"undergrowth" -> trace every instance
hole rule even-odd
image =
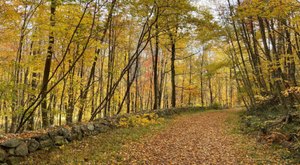
[[[300,163],[300,144],[299,140],[300,134],[300,111],[296,109],[292,110],[288,112],[280,105],[272,105],[268,106],[264,106],[264,108],[258,108],[254,110],[248,111],[240,114],[241,118],[240,129],[243,133],[256,137],[258,142],[269,145],[276,151],[285,151],[281,152],[281,156],[285,159],[289,159],[294,163]]]
[[[245,127],[243,119],[244,118],[246,113],[243,111],[236,111],[232,113],[231,113],[226,121],[228,129],[228,134],[230,134],[236,138],[235,142],[235,146],[237,150],[239,150],[241,155],[248,157],[249,157],[254,161],[250,164],[293,164],[297,161],[295,160],[290,158],[290,151],[278,145],[273,144],[273,145],[264,144],[258,143],[254,135],[258,135],[253,132],[253,130],[245,130]]]

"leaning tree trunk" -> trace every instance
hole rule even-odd
[[[80,106],[78,116],[78,122],[80,122],[82,121],[83,113],[85,109],[85,106],[90,86],[91,86],[92,80],[93,79],[95,74],[96,66],[100,52],[101,49],[99,48],[98,47],[96,51],[96,55],[94,58],[93,62],[89,76],[88,82],[87,83],[85,87],[82,91],[81,96]],[[103,43],[111,21],[114,8],[117,1],[118,0],[113,0],[111,3],[111,7],[109,11],[109,12],[105,25],[102,36],[100,39],[100,44],[102,44]]]

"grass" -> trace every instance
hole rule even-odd
[[[54,148],[47,150],[43,150],[33,153],[20,164],[36,164],[37,162],[40,164],[86,164],[111,164],[111,162],[120,162],[123,158],[119,153],[124,145],[133,142],[138,141],[143,138],[150,136],[162,130],[172,123],[173,120],[176,115],[174,116],[169,116],[162,120],[157,124],[153,124],[142,126],[115,129],[106,133],[103,133],[96,136],[87,137],[80,141],[75,141],[69,144],[59,147]],[[208,112],[205,110],[201,110],[192,108],[192,109],[186,111],[179,114],[181,116],[191,115],[202,112]]]
[[[171,125],[174,120],[174,116],[163,119],[159,124],[151,124],[146,126],[142,126],[116,129],[111,131],[94,136],[84,138],[82,141],[75,141],[67,145],[47,150],[42,150],[32,154],[25,160],[21,164],[70,164],[115,164],[122,161],[123,159],[121,152],[124,145],[139,141],[160,131]],[[229,117],[226,121],[227,127],[229,127],[229,134],[233,135],[236,139],[235,147],[247,156],[252,158],[257,164],[261,164],[281,162],[287,162],[290,160],[283,160],[288,156],[288,151],[283,149],[278,146],[271,146],[258,144],[254,138],[243,133],[240,128],[242,111],[236,111],[232,112],[230,109]],[[199,111],[191,109],[178,115],[181,116],[197,115],[199,113],[211,113],[211,110],[203,110]]]
[[[139,141],[144,138],[146,138],[162,130],[171,125],[174,120],[174,115],[163,120],[158,124],[151,124],[146,126],[142,126],[117,129],[94,136],[84,138],[82,141],[76,141],[66,145],[48,150],[42,150],[32,154],[25,160],[21,164],[84,164],[117,164],[123,160],[122,151],[124,145]],[[225,121],[228,128],[228,133],[236,138],[235,147],[241,154],[250,158],[257,164],[275,164],[280,162],[283,164],[289,164],[291,161],[287,159],[289,154],[287,150],[283,149],[279,146],[273,145],[273,146],[258,144],[254,138],[249,136],[242,131],[241,130],[241,120],[240,116],[244,113],[241,111],[232,111],[230,110],[228,119]],[[192,109],[179,114],[181,116],[197,115],[199,113],[218,113],[217,111],[205,110],[198,111]]]
[[[25,160],[22,164],[36,164],[38,161],[38,164],[81,164],[85,163],[92,164],[106,164],[112,161],[122,160],[122,157],[118,153],[121,149],[124,144],[133,141],[137,141],[143,137],[148,136],[165,128],[169,124],[171,120],[166,119],[158,124],[152,124],[147,126],[124,128],[117,129],[95,136],[87,137],[80,141],[76,141],[71,143],[64,146],[59,147],[48,150],[50,151],[44,150],[34,153]]]

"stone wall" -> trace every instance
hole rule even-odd
[[[68,127],[59,127],[47,132],[40,135],[27,138],[18,138],[10,139],[0,144],[0,164],[16,164],[31,153],[35,152],[39,150],[63,145],[71,142],[75,140],[82,140],[84,137],[96,135],[106,132],[110,130],[118,128],[120,119],[124,117],[135,115],[139,115],[153,113],[157,114],[160,117],[164,117],[173,115],[181,112],[188,111],[195,111],[203,108],[175,108],[173,109],[169,109],[139,112],[134,114],[129,114],[116,116],[97,120],[92,122],[81,124],[76,124],[72,126]]]

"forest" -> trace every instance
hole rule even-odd
[[[1,5],[1,118],[7,132],[21,132],[26,129],[31,130],[39,128],[46,128],[52,125],[60,125],[91,120],[100,117],[153,109],[189,106],[233,106],[237,101],[236,87],[233,77],[234,72],[230,65],[230,60],[221,48],[223,43],[217,43],[217,39],[225,35],[216,21],[207,9],[198,10],[190,1],[131,1],[68,1],[54,0],[49,2],[43,1],[3,1]]]
[[[241,119],[248,126],[259,119],[261,123],[257,127],[265,133],[276,125],[292,124],[296,140],[300,135],[299,125],[300,121],[299,105],[300,101],[299,73],[300,51],[300,2],[296,0],[228,0],[216,1],[194,0],[0,0],[0,134],[19,133],[62,126],[90,122],[103,118],[154,110],[180,108],[232,109],[238,106],[247,112]],[[262,119],[258,117],[272,114],[272,118]],[[279,123],[274,120],[283,118]]]

